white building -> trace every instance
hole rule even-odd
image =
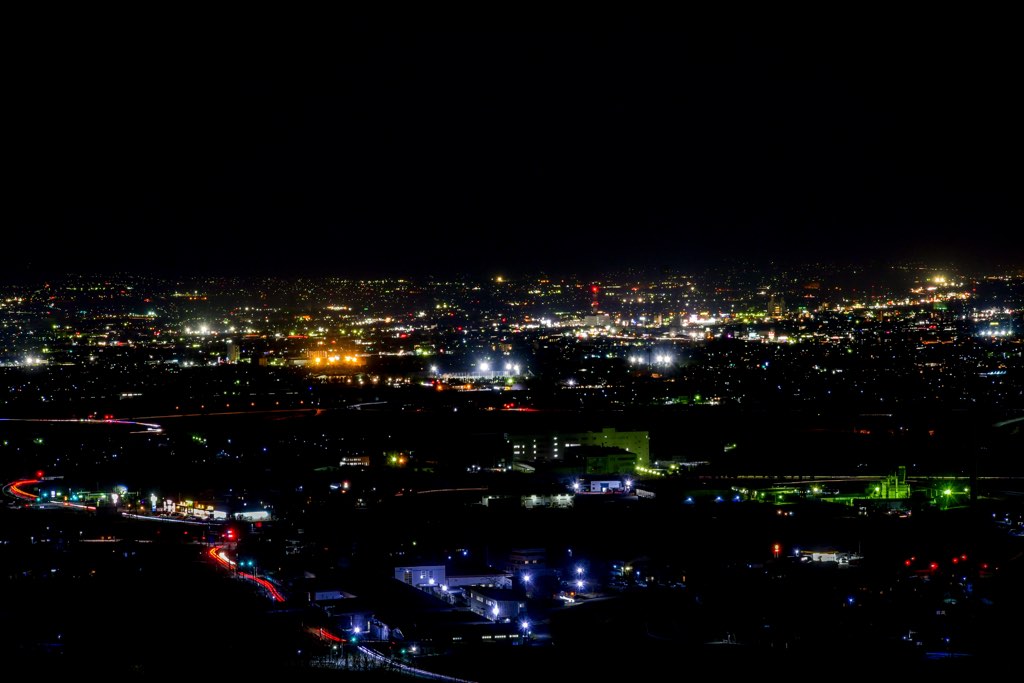
[[[420,565],[422,566],[396,567],[394,571],[394,578],[399,581],[415,587],[423,587],[447,585],[446,570],[444,565]]]

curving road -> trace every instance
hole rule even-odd
[[[26,490],[23,487],[31,486],[42,482],[44,480],[36,479],[25,479],[9,483],[3,487],[3,492],[7,495],[17,499],[42,506],[59,506],[93,511],[97,510],[95,506],[88,505],[67,501],[54,500],[52,499],[41,501],[39,495]]]
[[[207,555],[221,566],[232,571],[236,575],[241,578],[247,580],[252,581],[267,590],[272,600],[276,602],[284,602],[285,598],[271,582],[265,579],[250,573],[237,571],[237,562],[228,557],[222,546],[213,546],[207,551]]]

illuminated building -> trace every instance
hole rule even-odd
[[[396,567],[394,571],[394,578],[399,581],[415,587],[434,586],[446,585],[446,569],[444,565],[420,565],[422,566]]]
[[[240,356],[240,350],[239,345],[236,341],[229,339],[226,344],[227,345],[226,360],[227,363],[238,363]]]
[[[515,548],[510,551],[506,569],[507,573],[514,577],[520,577],[525,574],[530,575],[546,568],[546,550],[543,548]]]
[[[510,589],[474,587],[469,590],[469,606],[472,611],[495,622],[504,622],[516,618],[525,610],[526,604],[516,592]]]
[[[614,428],[604,428],[600,431],[569,433],[525,434],[524,435],[508,434],[506,440],[513,450],[513,461],[555,461],[564,460],[566,454],[565,449],[580,446],[586,447],[597,446],[617,449],[635,455],[635,467],[647,467],[649,463],[649,431],[618,431]]]

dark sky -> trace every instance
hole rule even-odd
[[[16,29],[5,70],[6,260],[11,271],[46,273],[127,270],[167,273],[329,273],[342,275],[549,270],[577,271],[639,266],[689,266],[741,258],[842,261],[865,258],[951,258],[1006,264],[1022,263],[1020,45],[1013,23],[994,15],[984,20],[830,21],[814,26],[798,23],[605,25],[593,30],[437,30],[431,25],[390,30],[364,20],[251,30],[141,23],[130,30],[103,26]]]

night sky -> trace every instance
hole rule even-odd
[[[748,259],[847,261],[857,259],[950,259],[997,264],[1022,264],[1020,46],[1015,23],[996,16],[980,19],[796,22],[611,24],[590,30],[437,30],[429,25],[391,30],[365,20],[280,27],[195,28],[203,23],[75,26],[16,28],[4,71],[7,273],[50,274],[123,270],[171,274],[321,274],[354,275],[605,271],[629,266],[686,267]]]

